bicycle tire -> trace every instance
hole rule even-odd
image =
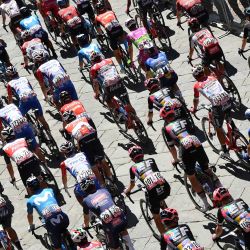
[[[220,142],[219,144],[219,148],[214,145],[215,143],[212,142],[212,141],[214,137],[218,140],[216,132],[214,126],[211,121],[209,121],[208,117],[203,117],[201,121],[202,125],[202,129],[209,144],[216,153],[219,153],[221,149]],[[208,123],[209,125],[210,130],[209,135],[207,130],[205,124],[205,123]],[[212,129],[210,128],[213,127]]]
[[[134,127],[134,131],[137,136],[137,137],[141,143],[146,143],[149,139],[147,131],[144,126],[140,119],[136,116],[135,122],[137,126],[136,127],[140,129],[135,129]]]
[[[151,13],[148,15],[152,18],[156,20],[154,21],[160,22],[160,23],[163,27],[165,26],[165,22],[162,14],[161,13],[160,9],[158,7],[154,2],[151,9],[150,8],[151,12],[150,10]]]
[[[100,46],[102,51],[105,53],[106,52],[108,52],[110,47],[108,38],[106,34],[105,34],[103,30],[101,30],[101,34],[98,33],[96,29],[95,32],[97,35],[96,34],[96,39]]]
[[[113,165],[111,161],[105,152],[104,155],[105,158],[104,158],[108,164],[111,171],[113,177],[113,181],[115,182],[119,181],[118,180],[116,173],[116,172]]]
[[[227,250],[234,249],[236,250],[237,249],[235,245],[230,243],[225,243],[223,247],[223,250]]]
[[[53,41],[57,42],[57,37],[55,33],[55,31],[53,27],[50,26],[52,25],[48,25],[47,22],[44,21],[46,28],[51,37]]]
[[[242,104],[241,97],[239,93],[237,88],[233,82],[227,75],[223,75],[221,78],[222,87],[223,87],[226,92],[230,95],[232,101],[233,107],[234,108],[239,110]],[[225,85],[224,81],[223,83],[223,79],[227,81],[227,85]]]
[[[156,24],[157,39],[161,45],[162,49],[165,50],[169,50],[172,46],[170,38],[167,32],[166,27],[159,23],[160,24]]]
[[[49,233],[44,233],[44,234],[43,238],[46,245],[46,248],[49,250],[53,250],[53,247],[50,245],[52,245],[50,237],[48,234]]]
[[[161,131],[163,139],[168,149],[170,150],[170,148],[168,144],[165,132],[165,127],[166,126],[162,127]]]
[[[145,200],[144,199],[140,199],[140,208],[143,216],[148,226],[153,234],[154,237],[159,241],[160,241],[160,237],[158,233],[156,233],[157,228],[156,231],[151,224],[152,219],[154,224],[155,223],[153,217],[151,218],[149,215],[149,206]]]
[[[66,31],[65,36],[60,36],[60,38],[62,42],[62,47],[66,48],[67,49],[73,48],[71,47],[73,46],[74,47],[71,42],[69,34],[68,34]]]

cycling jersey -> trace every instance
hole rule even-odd
[[[193,250],[201,250],[205,248],[201,247],[198,243],[196,243],[193,235],[188,225],[180,225],[176,227],[171,229],[170,229],[163,234],[161,238],[161,250],[172,249],[177,249],[182,250],[186,249]]]
[[[135,30],[130,32],[127,36],[128,44],[131,45],[133,43],[139,50],[143,50],[144,48],[144,44],[146,41],[150,42],[152,41],[147,31],[144,27],[141,27]]]
[[[94,64],[91,68],[90,71],[90,75],[92,79],[97,79],[104,88],[112,86],[118,84],[121,80],[121,78],[118,72],[117,71],[112,59],[105,59],[98,63]]]
[[[1,11],[2,11],[7,14],[10,18],[11,19],[18,17],[21,17],[20,10],[15,0],[8,0],[4,3],[2,3],[0,7]]]
[[[103,54],[102,53],[98,45],[94,43],[89,43],[91,44],[88,44],[81,48],[78,52],[79,61],[82,62],[83,62],[84,58],[86,60],[89,65],[90,63],[90,57],[92,52],[95,52],[99,54]]]
[[[202,11],[204,11],[204,7],[201,0],[177,0],[176,3],[176,7],[178,11],[182,11],[183,10],[187,12],[192,17],[196,15]]]
[[[202,81],[197,81],[194,86],[194,96],[195,98],[199,98],[199,92],[203,95],[211,102],[212,106],[221,106],[224,110],[228,109],[229,106],[230,108],[230,101],[229,103],[230,98],[229,94],[225,91],[220,83],[217,78],[211,75],[210,76],[206,76]]]
[[[91,169],[91,167],[84,153],[80,152],[80,153],[75,154],[67,157],[65,161],[63,161],[60,165],[62,173],[62,175],[66,175],[66,170],[76,179],[79,174],[87,170]]]
[[[228,222],[235,224],[236,226],[240,226],[246,233],[250,233],[250,213],[248,205],[241,199],[239,198],[222,207],[218,210],[217,216],[218,224],[222,225],[225,219]]]
[[[38,32],[39,31],[43,29],[39,20],[37,16],[32,16],[25,18],[20,21],[20,26],[22,30],[28,30],[32,36]]]
[[[28,99],[33,96],[36,96],[36,94],[33,89],[30,83],[26,77],[18,77],[8,82],[7,87],[7,91],[9,96],[12,96],[12,89],[16,93],[19,99],[19,100],[24,101]]]
[[[60,110],[61,115],[62,115],[67,111],[72,111],[74,115],[78,118],[78,117],[82,117],[83,116],[88,117],[87,113],[85,108],[81,102],[82,101],[76,100],[78,101],[73,101],[62,106]]]
[[[41,0],[42,14],[48,16],[49,12],[52,12],[55,17],[58,17],[58,14],[59,8],[56,0]]]
[[[34,157],[34,154],[29,150],[28,145],[25,139],[24,138],[20,138],[6,144],[3,148],[3,150],[7,156],[13,160],[17,165],[19,165],[24,162],[33,157]]]
[[[63,22],[67,24],[68,27],[74,29],[82,25],[82,20],[77,10],[74,6],[69,6],[66,8],[64,8],[59,11],[58,14],[63,21]]]
[[[41,40],[42,39],[37,38],[33,38],[32,40],[24,42],[21,48],[23,55],[27,55],[29,59],[33,60],[33,52],[36,51],[43,50],[49,57],[49,54],[45,47],[44,46]]]
[[[102,243],[98,241],[92,241],[90,242],[89,242],[85,244],[78,244],[77,249],[78,250],[104,250]]]

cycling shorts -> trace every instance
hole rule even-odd
[[[0,224],[2,225],[3,229],[10,228],[11,226],[12,219],[12,215],[10,214],[7,215],[3,217],[0,217]]]
[[[41,29],[37,31],[32,35],[33,38],[37,38],[41,39],[42,42],[45,43],[49,40],[48,33],[43,29]]]
[[[150,3],[144,6],[140,4],[138,5],[139,7],[140,16],[142,20],[145,19],[145,20],[147,19],[147,15],[150,11],[152,9],[153,3],[153,2]]]
[[[209,52],[205,52],[202,58],[202,64],[203,66],[207,66],[208,67],[214,60],[216,61],[220,61],[222,59],[223,55],[223,51],[221,49],[219,52],[212,55],[210,54],[207,53]]]
[[[6,50],[7,49],[2,49],[0,53],[0,61],[4,62],[5,64],[9,64],[10,63],[10,59],[8,54]]]
[[[61,92],[63,91],[67,91],[70,95],[73,101],[74,100],[78,100],[78,97],[74,86],[72,82],[70,81],[72,80],[69,80],[63,84],[59,87],[54,90],[53,95],[53,99],[55,102],[59,102],[59,97]]]
[[[170,191],[171,189],[169,184],[167,183],[169,182],[165,182],[164,184],[159,186],[159,185],[152,189],[153,190],[148,191],[149,199],[150,209],[151,213],[155,214],[159,214],[160,210],[161,207],[162,209],[163,204],[162,204],[165,199],[170,195]],[[159,195],[157,189],[160,189],[161,191],[161,193]]]
[[[37,97],[38,96],[31,96],[26,100],[20,100],[19,103],[19,109],[23,116],[27,114],[28,111],[32,109],[32,110],[37,109],[38,111],[38,116],[42,116],[43,114],[42,108],[40,103]]]
[[[161,88],[170,88],[170,89],[176,84],[178,80],[178,76],[175,72],[171,72],[169,78],[165,77],[160,78],[160,82]]]
[[[108,38],[109,36],[109,41],[111,49],[113,50],[117,50],[118,48],[118,44],[124,41],[127,36],[127,33],[123,30],[124,29],[120,26],[117,30],[115,34],[113,34],[109,32],[107,32]],[[123,38],[124,36],[124,40]]]
[[[91,4],[89,3],[91,2],[86,2],[88,3],[77,4],[77,9],[81,15],[85,15],[83,14],[87,13],[90,20],[92,20],[92,23],[95,19],[95,16],[94,11]]]
[[[90,27],[87,23],[86,25],[85,22],[82,22],[82,23],[73,28],[70,28],[69,30],[71,37],[75,37],[80,34],[84,33],[89,34]]]
[[[47,5],[43,3],[42,6],[42,15],[47,16],[50,14],[51,11],[52,13],[55,17],[59,17],[58,13],[59,9],[59,8],[57,4],[58,3],[53,3],[47,4]]]
[[[213,105],[212,110],[213,123],[216,128],[221,128],[223,126],[224,120],[229,118],[230,116],[231,118],[231,106],[229,107],[225,110],[224,111],[222,106],[214,106]]]
[[[198,162],[202,169],[205,170],[208,168],[209,159],[208,158],[203,146],[197,146],[199,147],[192,146],[187,149],[186,149],[183,147],[180,148],[180,153],[184,167],[185,173],[188,175],[194,175],[195,173],[195,167],[197,162]]]
[[[50,237],[52,243],[52,247],[57,248],[61,248],[61,241],[62,243],[61,234],[64,233],[67,229],[67,228],[69,225],[69,219],[67,215],[65,213],[61,212],[52,216],[48,219],[45,220],[46,229]]]
[[[117,82],[117,86],[115,85],[114,85],[110,87],[106,87],[104,90],[104,101],[109,102],[115,96],[120,99],[121,99],[122,94],[124,96],[123,98],[125,102],[129,103],[129,97],[126,89],[121,80],[118,84]]]
[[[86,141],[86,138],[83,138],[83,139],[79,141],[80,150],[85,154],[91,166],[93,166],[95,165],[95,161],[97,157],[101,159],[104,159],[105,155],[103,146],[100,141],[97,137],[96,133],[91,135],[94,137],[88,141]]]
[[[115,226],[113,222],[107,224],[103,224],[103,227],[106,235],[107,243],[107,244],[109,248],[118,249],[120,245],[120,240],[119,242],[120,234],[121,232],[126,230],[127,228],[127,219],[124,213],[123,212],[120,216],[120,222],[117,224]]]
[[[17,139],[22,138],[26,138],[26,140],[29,140],[29,144],[30,144],[32,150],[35,150],[38,146],[38,144],[35,138],[35,135],[33,131],[32,127],[29,123],[25,123],[25,124],[20,127],[21,128],[15,129],[14,129]]]
[[[19,173],[22,181],[24,185],[25,186],[26,186],[26,182],[29,177],[33,175],[36,176],[36,177],[41,175],[41,169],[39,163],[39,161],[34,157],[31,158],[23,162],[17,166],[18,168]]]
[[[249,250],[250,248],[250,232],[247,233],[243,231],[242,233],[243,233],[244,240],[246,248],[244,249]]]

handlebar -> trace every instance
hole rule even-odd
[[[197,117],[196,113],[201,110],[206,109],[208,111],[210,111],[211,107],[210,105],[202,104],[197,108],[197,109],[195,113],[191,112],[196,119],[199,120],[201,119],[198,117]]]
[[[144,186],[139,185],[137,190],[130,192],[126,194],[126,198],[127,196],[131,202],[132,203],[134,204],[134,200],[131,198],[131,194],[132,195],[143,190],[144,188]]]
[[[238,54],[241,56],[246,60],[248,60],[246,56],[245,58],[244,52],[245,53],[250,50],[250,49],[246,49],[248,50],[244,50],[240,53]],[[239,48],[239,50],[240,50],[240,49]]]

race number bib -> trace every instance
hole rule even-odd
[[[250,231],[250,217],[246,218],[243,218],[240,222],[239,224],[240,226],[244,231],[244,232],[249,233]]]
[[[202,250],[203,249],[198,243],[194,241],[192,241],[188,242],[188,243],[184,245],[183,250]]]
[[[100,215],[101,220],[106,224],[111,222],[113,219],[117,218],[121,215],[122,211],[118,206],[114,205],[112,206],[108,209],[107,208],[104,212],[103,211]]]
[[[11,122],[10,125],[11,127],[16,128],[23,124],[23,123],[27,122],[26,118],[24,117],[22,117],[16,120]]]
[[[80,24],[81,24],[81,20],[80,17],[76,16],[71,19],[67,21],[67,25],[71,28],[72,28]]]
[[[199,140],[196,136],[194,136],[190,135],[192,136],[187,136],[182,139],[181,141],[181,145],[186,149],[187,149],[193,146],[197,147],[201,146],[201,142]]]
[[[61,72],[62,73],[58,73],[53,79],[53,83],[55,86],[59,86],[63,84],[64,83],[69,80],[69,76],[65,73]]]
[[[153,188],[157,185],[159,184],[163,184],[165,181],[165,180],[160,173],[161,172],[155,172],[151,174],[144,179],[144,183],[147,189],[147,190],[151,190]]]

